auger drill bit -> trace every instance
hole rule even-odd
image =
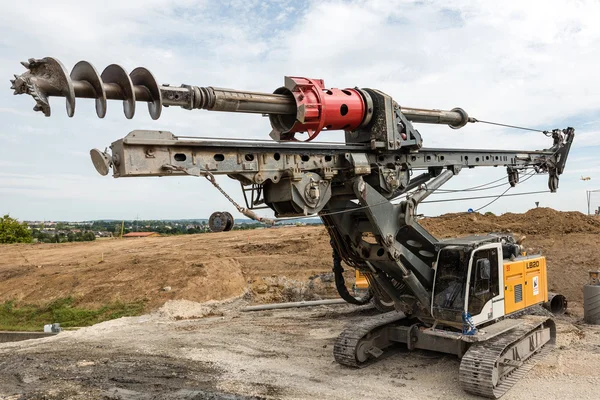
[[[40,59],[31,59],[21,63],[27,70],[24,74],[18,75],[11,82],[15,94],[30,94],[36,102],[35,111],[41,111],[47,116],[51,115],[48,96],[66,97],[68,117],[73,117],[75,108],[75,98],[96,98],[96,110],[98,117],[103,118],[106,112],[106,100],[122,100],[126,117],[130,119],[134,117],[136,101],[147,102],[150,114],[153,119],[159,119],[163,106],[179,106],[186,109],[193,109],[197,108],[222,111],[254,113],[281,114],[295,114],[294,100],[288,96],[238,91],[208,87],[159,85],[151,72],[142,67],[138,67],[128,74],[123,67],[115,64],[110,65],[100,74],[88,61],[79,61],[69,75],[61,62],[51,57]]]
[[[48,97],[52,96],[65,97],[68,117],[74,116],[76,98],[95,98],[97,116],[102,118],[106,115],[106,100],[122,100],[126,118],[133,118],[137,101],[147,102],[151,119],[159,119],[163,106],[177,106],[187,109],[202,109],[218,111],[268,114],[276,137],[282,140],[291,140],[295,132],[308,132],[310,141],[322,130],[344,130],[349,131],[366,126],[373,116],[374,106],[369,89],[325,89],[323,80],[294,77],[286,77],[284,86],[269,94],[211,87],[159,85],[151,72],[142,67],[135,68],[129,75],[120,65],[110,64],[101,74],[87,61],[79,61],[69,74],[61,62],[51,57],[40,59],[31,59],[21,64],[28,70],[11,81],[14,94],[30,94],[36,102],[35,111],[41,111],[48,117],[51,113]],[[402,106],[401,111],[405,117],[414,122],[447,124],[453,128],[460,128],[468,122],[474,122],[463,109],[457,108],[450,111],[415,109]]]

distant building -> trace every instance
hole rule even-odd
[[[159,237],[160,235],[159,233],[155,232],[129,232],[131,233],[124,234],[123,237],[126,238],[135,238],[154,237]]]

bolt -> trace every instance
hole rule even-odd
[[[319,189],[317,184],[314,183],[310,185],[308,192],[308,196],[313,200],[318,200],[320,196]]]
[[[361,193],[365,191],[366,187],[366,185],[364,181],[361,181],[359,184],[359,190]]]
[[[386,243],[386,244],[391,245],[392,245],[393,241],[393,236],[390,234],[388,234],[385,239]]]

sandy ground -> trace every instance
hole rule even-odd
[[[400,347],[397,353],[364,369],[357,370],[339,366],[332,357],[333,341],[345,326],[373,314],[373,309],[346,305],[313,307],[309,309],[285,310],[244,313],[237,311],[244,301],[236,301],[204,305],[177,301],[168,303],[157,312],[139,317],[122,318],[72,332],[63,332],[54,337],[0,345],[0,399],[241,399],[436,399],[473,398],[461,391],[458,381],[459,360],[455,357],[419,351],[408,353]],[[559,319],[557,347],[505,395],[502,399],[597,399],[597,383],[600,379],[600,327],[580,325],[575,317]],[[180,319],[192,315],[204,318]]]

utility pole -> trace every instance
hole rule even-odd
[[[587,209],[588,215],[591,215],[591,199],[592,193],[600,192],[600,189],[595,189],[597,190],[588,190],[586,191],[587,205]]]
[[[589,217],[590,213],[590,199],[591,193],[590,191],[586,191],[587,203],[587,214]]]

